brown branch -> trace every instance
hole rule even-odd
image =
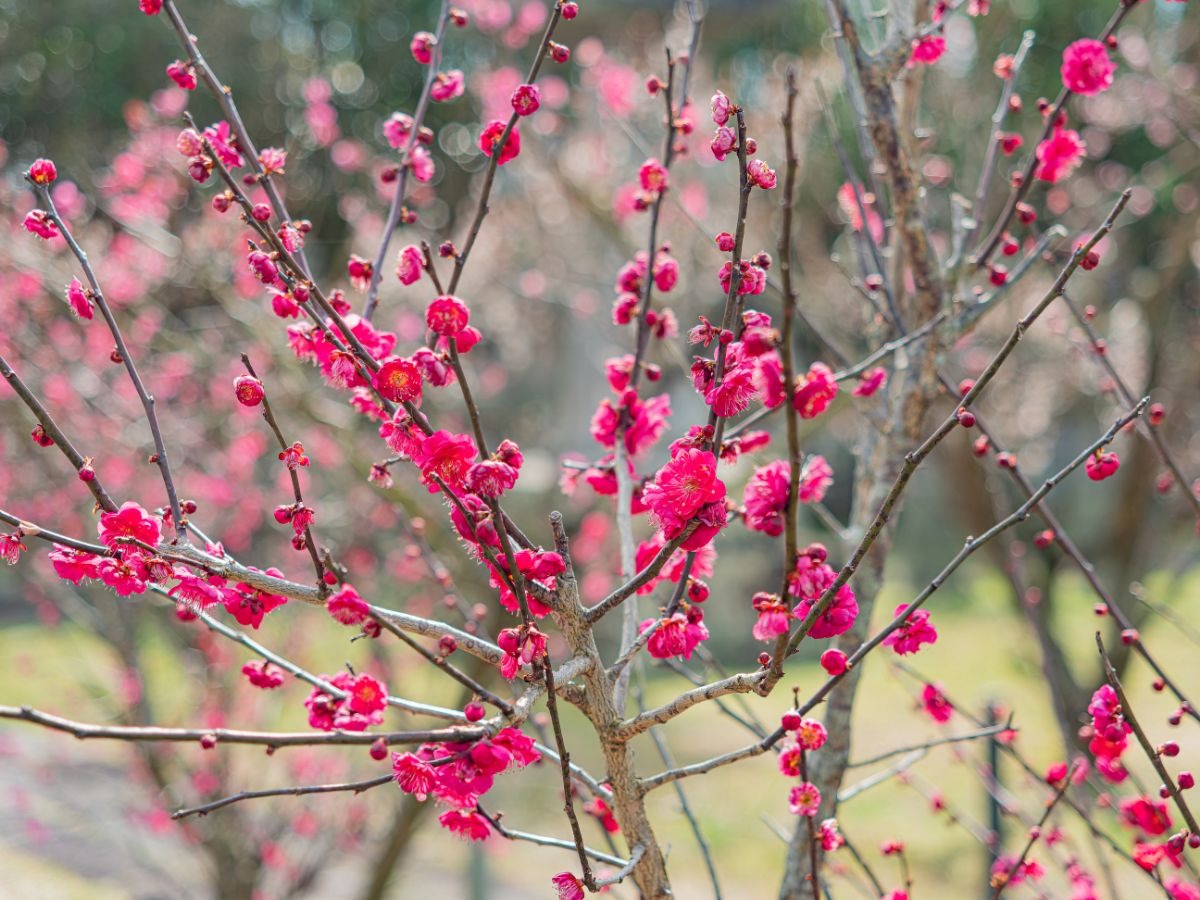
[[[64,220],[60,217],[47,186],[26,177],[51,220],[57,225],[62,236],[81,267],[91,289],[92,297],[101,313],[114,339],[117,351],[142,405],[155,445],[154,460],[160,471],[172,516],[172,526],[176,542],[182,541],[185,545],[188,540],[163,438],[155,409],[155,399],[146,389],[88,258],[87,254],[78,243]]]
[[[787,440],[788,490],[784,508],[784,550],[782,584],[778,593],[786,597],[790,576],[795,568],[798,549],[798,522],[797,515],[801,469],[798,414],[794,406],[795,374],[793,355],[793,334],[797,297],[792,281],[792,242],[796,176],[799,164],[795,146],[793,121],[798,90],[795,68],[789,67],[785,76],[785,109],[781,120],[784,134],[785,156],[784,185],[781,199],[782,217],[778,248],[781,282],[782,325],[779,350],[784,382],[784,411]],[[777,638],[770,664],[772,677],[777,680],[783,677],[784,658],[788,637],[786,631]]]
[[[1183,495],[1187,499],[1196,515],[1200,517],[1200,499],[1158,430],[1153,424],[1143,421],[1138,430],[1150,440],[1163,463],[1168,469]],[[1122,402],[1128,405],[1132,403],[1133,393],[1128,384],[1121,376],[1107,353],[1092,353],[1091,355],[1111,379]],[[1064,303],[1085,333],[1092,347],[1096,347],[1101,338],[1087,317],[1071,297],[1064,290],[1063,297]]]
[[[312,281],[299,257],[286,248],[276,232],[256,220],[252,214],[253,205],[244,190],[212,147],[211,143],[197,127],[190,113],[184,112],[184,119],[197,133],[214,168],[243,212],[242,220],[271,248],[273,255],[285,267],[280,272],[280,278],[290,285],[301,282],[311,286],[311,297],[315,299],[321,310],[338,328],[337,334],[310,309],[307,302],[299,305],[332,340],[337,348],[350,350],[367,372],[373,373],[379,369],[380,363],[373,358],[331,303],[318,284]],[[416,422],[428,433],[432,430],[422,414],[410,404],[404,405]],[[396,410],[395,404],[375,392],[381,406],[391,414]]]
[[[1038,162],[1036,148],[1049,137],[1071,92],[1064,86],[1054,102],[1044,115],[1044,126],[1038,139],[1030,148],[1027,160],[1020,173],[1021,177],[1015,180],[1006,205],[980,250],[975,253],[971,261],[976,270],[985,266],[996,249],[1018,205],[1026,196],[1034,184],[1033,174]],[[1117,7],[1097,40],[1103,43],[1114,33],[1124,19],[1136,5],[1119,0]],[[982,216],[983,210],[977,210],[976,217]]]
[[[488,203],[499,164],[500,151],[505,145],[520,117],[515,111],[510,116],[504,130],[494,145],[495,149],[490,157],[476,210],[466,240],[455,256],[454,267],[447,289],[447,293],[454,294],[468,259],[489,209]],[[555,2],[536,54],[524,83],[530,84],[534,83],[546,56],[555,31],[561,19],[561,3]]]
[[[1167,900],[1171,899],[1153,872],[1148,871],[1141,867],[1132,856],[1106,832],[1098,827],[1094,819],[1094,810],[1088,809],[1071,798],[1069,794],[1062,797],[1062,802],[1075,813],[1086,827],[1094,841],[1103,844],[1118,857],[1134,866],[1136,870],[1154,882],[1166,896]],[[1022,769],[1034,784],[1044,784],[1043,773],[1038,770],[1010,743],[998,742],[999,749]],[[952,698],[947,696],[957,710],[975,725],[983,727],[987,724],[983,718],[971,712],[969,706],[953,702]],[[897,661],[896,667],[923,684],[929,683],[929,679],[914,670],[911,665]],[[985,785],[991,794],[994,788],[985,781]]]
[[[547,708],[550,716],[560,768],[562,782],[564,811],[568,819],[582,870],[582,880],[589,890],[596,891],[597,885],[588,861],[588,856],[579,821],[574,806],[573,788],[571,782],[571,764],[569,752],[567,748],[558,711],[554,675],[550,659],[548,654],[537,664],[546,681]]]
[[[1079,570],[1090,587],[1122,630],[1135,631],[1132,621],[1100,580],[1092,563],[1080,550],[1048,504],[1043,502],[1034,509],[1036,513],[1054,534],[1054,542]],[[1200,714],[1175,682],[1138,637],[1132,643],[1133,650],[1140,655],[1177,699],[1190,717],[1200,721]],[[1026,497],[1031,496],[1034,489],[1017,463],[1004,468]],[[976,412],[976,426],[997,452],[1004,452],[1004,447],[982,417]],[[941,380],[949,392],[957,393],[957,388],[951,380],[942,375]]]
[[[1040,836],[1041,830],[1049,818],[1054,809],[1064,796],[1071,784],[1072,777],[1078,768],[1079,762],[1073,765],[1055,794],[1046,804],[1045,810],[1034,828],[1030,830],[1028,839],[1021,853],[1008,873],[998,873],[992,877],[992,883],[994,888],[992,896],[993,900],[997,900],[1010,882],[1012,875],[1016,874],[1023,865],[1031,849]]]
[[[323,597],[328,594],[328,586],[325,581],[325,570],[317,550],[316,543],[310,524],[306,524],[304,530],[305,544],[314,566],[318,593]],[[264,388],[261,400],[262,416],[273,433],[281,451],[286,451],[289,446],[273,414]],[[293,490],[293,495],[298,508],[305,508],[298,472],[293,466],[287,466],[288,472]],[[250,375],[262,384],[246,353],[240,355],[244,366]]]
[[[1013,56],[1009,76],[1005,81],[995,110],[991,119],[992,130],[990,134],[984,161],[982,165],[972,208],[972,226],[965,235],[962,246],[971,245],[980,229],[1000,147],[1000,134],[1010,108],[1010,101],[1015,91],[1017,80],[1027,55],[1035,40],[1035,32],[1028,30],[1023,33],[1017,52]]]
[[[506,716],[511,716],[514,710],[510,703],[485,687],[476,680],[450,663],[443,657],[430,651],[408,635],[396,625],[384,617],[375,617],[375,621],[432,664],[466,687],[485,701],[500,709]]]
[[[725,300],[721,327],[722,331],[734,331],[742,304],[740,289],[742,279],[741,267],[749,200],[753,185],[749,182],[747,150],[747,133],[744,111],[740,105],[735,108],[738,141],[737,154],[739,170],[739,201],[734,233],[734,245],[730,257],[731,268],[729,288]],[[715,362],[713,381],[714,389],[719,388],[723,381],[727,356],[727,343],[719,342]],[[707,424],[714,429],[712,443],[714,450],[719,452],[726,423],[725,418],[718,418],[714,409],[710,409]]]
[[[269,175],[264,172],[258,159],[258,151],[243,121],[230,89],[222,83],[201,53],[195,35],[191,33],[183,19],[174,0],[165,0],[163,6],[168,18],[196,71],[230,124],[236,136],[238,147],[243,151],[249,167],[265,190],[273,210],[281,223],[291,222],[292,218],[276,186]],[[304,252],[302,248],[297,253],[299,264],[297,269],[304,277],[312,278]]]
[[[219,743],[264,745],[270,747],[330,745],[364,745],[382,739],[389,744],[417,744],[433,742],[462,742],[482,739],[488,735],[488,729],[483,727],[457,727],[420,731],[380,732],[352,732],[340,731],[312,733],[255,732],[221,728],[168,728],[152,726],[108,726],[74,721],[25,706],[19,707],[3,705],[0,709],[0,718],[24,721],[71,734],[79,739],[99,739],[141,742],[190,742],[212,737]]]
[[[363,318],[370,322],[376,308],[381,278],[392,236],[399,224],[409,175],[411,171],[411,155],[418,142],[430,101],[432,88],[437,76],[443,53],[443,46],[451,11],[449,0],[442,0],[441,9],[437,22],[430,61],[426,66],[426,77],[413,117],[413,126],[406,145],[401,152],[399,171],[382,236],[374,261],[364,305]],[[437,279],[430,266],[430,275]]]
[[[1162,760],[1162,753],[1152,745],[1134,713],[1115,670],[1105,648],[1100,632],[1097,631],[1095,637],[1107,679],[1115,691],[1120,704],[1123,718],[1130,726],[1138,742],[1168,791],[1186,824],[1191,834],[1200,834],[1200,827],[1182,794],[1176,781],[1167,770]]]
[[[500,836],[512,841],[526,841],[542,846],[555,847],[574,851],[577,847],[573,842],[508,828],[502,824],[502,813],[490,813],[477,803],[476,811],[487,820]],[[584,851],[588,857],[598,862],[623,867],[636,865],[636,860],[627,861],[585,846]]]
[[[0,509],[0,520],[20,528],[25,536],[38,538],[49,543],[59,544],[74,549],[101,556],[111,555],[110,549],[104,546],[81,541],[40,526]]]
[[[0,355],[0,376],[4,377],[18,396],[32,412],[46,434],[66,457],[78,473],[84,466],[85,459],[74,446],[69,438],[59,427],[34,393],[28,388],[2,355]],[[92,478],[84,483],[95,499],[98,506],[109,512],[115,512],[118,507],[104,489],[98,475],[94,473]]]
[[[674,554],[695,529],[695,524],[688,526],[681,534],[666,544],[642,571],[594,605],[584,610],[586,622],[593,625],[609,612],[618,606],[639,589],[654,579]]]
[[[650,210],[647,253],[647,272],[642,284],[639,313],[635,334],[635,352],[629,387],[636,390],[640,380],[642,363],[649,344],[650,333],[649,320],[654,283],[653,272],[656,257],[659,249],[657,235],[661,212],[670,186],[657,193]],[[666,132],[664,140],[662,165],[668,174],[675,157],[675,110],[673,99],[676,63],[667,49],[667,82],[661,91],[666,107]],[[623,410],[621,426],[618,430],[618,441],[622,440],[628,424],[628,419]]]
[[[959,423],[955,413],[951,413],[935,431],[915,450],[907,454],[901,470],[851,558],[809,613],[789,642],[787,652],[791,656],[819,617],[825,612],[842,586],[848,581],[882,532],[915,470]],[[1105,220],[1086,242],[1080,245],[1051,287],[1037,304],[1018,323],[960,403],[961,407],[968,408],[991,381],[1029,328],[1062,292],[1086,254],[1111,230],[1116,219],[1130,199],[1131,191],[1125,190]]]
[[[845,675],[861,662],[865,655],[882,643],[884,639],[902,626],[913,612],[920,608],[971,555],[1000,534],[1017,524],[1026,520],[1032,511],[1045,496],[1096,452],[1113,441],[1123,428],[1143,413],[1148,400],[1144,398],[1134,409],[1117,419],[1104,434],[1081,452],[1064,467],[1049,477],[1024,503],[1008,516],[977,537],[972,536],[938,574],[888,625],[858,648],[847,661],[847,670],[840,675],[833,676],[799,709],[802,714],[814,708]]]
[[[218,809],[246,800],[282,796],[299,796],[315,794],[339,792],[352,792],[356,794],[387,783],[393,780],[393,775],[389,774],[364,781],[290,787],[240,792],[208,803],[175,811],[171,816],[174,821],[194,815],[204,816]]]
[[[713,890],[714,900],[722,900],[722,894],[712,850],[704,835],[697,817],[680,782],[675,782],[673,786],[683,814],[687,820],[705,865]],[[649,733],[663,765],[669,769],[676,765],[666,740],[658,728],[650,728]],[[644,712],[643,686],[639,671],[639,681],[637,687],[637,698],[639,709]]]
[[[1084,463],[1089,456],[1112,441],[1123,428],[1141,414],[1147,401],[1143,400],[1135,409],[1118,419],[1108,431],[1042,484],[1025,503],[982,535],[969,538],[958,552],[916,598],[904,607],[890,623],[861,645],[848,660],[846,672],[829,678],[797,711],[803,715],[817,706],[847,674],[860,664],[863,658],[882,643],[885,638],[903,625],[911,614],[922,606],[963,562],[982,546],[1019,522],[1026,520],[1032,510],[1053,488]],[[765,752],[781,740],[787,732],[779,728],[761,741],[697,764],[666,772],[642,781],[645,791],[680,778],[703,773],[738,760]]]

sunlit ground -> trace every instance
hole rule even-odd
[[[142,836],[121,810],[153,802],[131,794],[120,773],[125,750],[116,744],[85,743],[23,725],[3,725],[0,782],[6,800],[0,813],[0,869],[5,875],[0,894],[17,897],[110,898],[142,896],[121,873],[121,860],[140,859],[162,867],[181,881],[169,896],[201,896],[196,867],[181,860],[170,840]],[[889,890],[901,886],[897,863],[877,852],[883,839],[900,838],[908,845],[916,897],[982,897],[986,854],[967,828],[931,811],[928,795],[940,791],[949,810],[980,831],[987,816],[986,792],[975,770],[986,748],[978,741],[960,750],[940,746],[910,770],[907,785],[895,778],[858,795],[840,813],[844,829]],[[1038,770],[1062,756],[1030,635],[1013,613],[1001,583],[979,578],[967,594],[948,589],[931,603],[941,639],[912,660],[920,671],[943,684],[953,700],[980,708],[989,698],[1011,706],[1020,735],[1016,745]],[[684,781],[688,798],[715,853],[724,896],[737,899],[773,896],[786,848],[777,833],[793,825],[786,803],[786,783],[769,754]],[[437,827],[423,828],[396,880],[394,897],[550,897],[549,876],[576,864],[571,853],[493,839],[480,857]],[[52,633],[24,625],[0,632],[0,703],[24,703],[91,721],[104,714],[89,686],[105,682],[111,663],[84,633],[69,626]],[[941,730],[914,708],[914,683],[895,674],[886,651],[871,658],[860,690],[852,760],[974,728],[959,714]],[[512,808],[509,826],[565,837],[556,770],[547,768],[502,777],[489,800],[493,809]],[[669,786],[652,794],[652,817],[659,823],[678,897],[712,896],[702,860]],[[685,713],[667,728],[672,751],[682,764],[748,743],[750,736],[709,703]],[[1178,672],[1184,692],[1197,691],[1197,646],[1176,626],[1156,619],[1142,633],[1169,671]],[[1059,631],[1073,659],[1091,666],[1094,654],[1092,598],[1071,579]],[[1145,669],[1135,662],[1125,677],[1152,740],[1167,739],[1171,698],[1153,693]],[[1105,892],[1091,840],[1073,812],[1055,814],[1070,838],[1052,851],[1061,859],[1077,855]],[[1150,580],[1152,592],[1185,617],[1200,612],[1199,577],[1170,584],[1167,578]],[[1040,816],[1046,792],[1004,762],[1002,784],[1015,794],[1024,823]],[[834,898],[870,896],[845,850],[832,857],[833,869],[849,868],[852,879],[833,873],[828,882]],[[354,857],[333,866],[312,896],[353,896]],[[1151,883],[1118,859],[1111,865],[1124,897],[1144,896]],[[595,756],[574,715],[566,720],[574,759],[594,771]],[[786,686],[799,685],[803,695],[819,683],[820,670],[810,662],[795,666]],[[683,684],[665,673],[650,683],[650,702],[664,702]],[[1200,752],[1181,725],[1183,752],[1173,770],[1200,768]],[[769,701],[750,701],[755,712],[771,725],[786,703],[779,693]],[[643,739],[638,752],[641,771],[651,773],[661,768],[653,745]],[[1023,843],[1027,826],[1008,818],[1005,848],[1015,853]],[[1131,836],[1101,809],[1094,820],[1126,847]],[[337,796],[259,801],[263,803],[326,805],[357,801]],[[1132,749],[1127,757],[1149,790],[1158,785],[1148,766]],[[907,593],[895,589],[877,608],[877,620]],[[891,763],[853,770],[849,782],[858,782]],[[1067,896],[1063,883],[1043,883],[1043,896]],[[283,697],[297,707],[305,693],[294,684]],[[587,821],[589,843],[604,847],[598,827]],[[233,789],[265,787],[270,768],[263,764],[264,782],[230,785]],[[190,724],[187,709],[178,709],[173,724]],[[487,886],[485,893],[471,894],[470,881]],[[633,892],[617,888],[611,895],[630,898]],[[423,696],[410,681],[405,693]],[[1032,895],[1023,885],[1012,896]],[[161,655],[154,666],[171,667]]]

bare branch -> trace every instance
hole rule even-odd
[[[0,376],[4,377],[17,395],[32,412],[46,434],[60,450],[78,473],[86,464],[85,459],[59,427],[37,397],[27,386],[4,358],[0,354]],[[98,506],[109,512],[115,512],[118,507],[104,489],[98,475],[93,472],[93,477],[84,483],[94,497]]]
[[[976,269],[985,267],[999,244],[1004,232],[1016,211],[1017,207],[1035,183],[1034,171],[1038,161],[1036,147],[1049,137],[1058,120],[1059,114],[1072,93],[1064,85],[1055,101],[1044,115],[1044,126],[1036,143],[1031,146],[1026,162],[1020,173],[1022,177],[1014,180],[1008,201],[980,250],[975,253],[971,261]],[[1097,40],[1103,43],[1113,34],[1135,5],[1119,1],[1117,7]],[[984,213],[981,209],[974,214],[980,218]]]
[[[865,759],[849,762],[846,767],[851,768],[863,767],[877,763],[898,755],[905,754],[918,750],[927,750],[939,746],[970,741],[1007,731],[1016,731],[1010,722],[977,730],[969,733],[945,736],[927,741],[920,744],[912,745],[884,752]]]
[[[1200,834],[1200,826],[1183,796],[1176,781],[1165,767],[1160,750],[1154,747],[1138,721],[1105,648],[1100,632],[1096,632],[1095,639],[1104,666],[1106,677],[1116,693],[1124,720],[1129,724],[1138,742],[1168,791],[1186,824],[1191,834]]]
[[[573,842],[508,828],[502,824],[502,814],[492,814],[477,804],[475,810],[488,821],[498,834],[509,840],[530,842],[542,846],[555,847],[573,851],[577,848]],[[636,860],[628,861],[585,846],[584,851],[589,858],[602,863],[622,867],[636,865]]]
[[[155,452],[152,458],[158,467],[163,481],[172,517],[172,526],[176,542],[188,540],[165,446],[155,409],[155,399],[146,389],[126,343],[102,290],[86,253],[75,239],[66,223],[59,215],[48,187],[27,178],[50,219],[56,224],[62,236],[81,267],[91,291],[91,296],[112,334],[117,352],[141,402],[154,442]]]
[[[737,674],[681,694],[669,703],[642,713],[622,723],[617,727],[615,736],[621,740],[628,740],[657,724],[662,724],[700,703],[733,693],[746,693],[757,691],[767,675],[764,671]]]
[[[301,786],[240,792],[208,803],[175,811],[170,818],[177,820],[194,815],[203,817],[211,812],[233,804],[247,800],[281,796],[299,796],[315,794],[339,792],[352,792],[357,794],[392,781],[394,776],[388,774],[371,779],[355,782]]]
[[[915,470],[958,424],[956,413],[951,413],[935,431],[915,450],[906,455],[904,465],[851,558],[843,567],[834,581],[811,610],[789,641],[788,654],[794,653],[815,622],[827,609],[842,586],[848,581],[882,532]],[[1106,219],[1087,241],[1079,246],[1052,286],[1030,312],[1021,319],[960,403],[961,408],[969,408],[1011,354],[1027,330],[1061,293],[1087,253],[1110,231],[1117,217],[1130,199],[1131,192],[1126,190],[1114,206]]]
[[[379,287],[391,240],[399,224],[411,168],[411,155],[419,139],[431,98],[431,92],[438,73],[443,53],[443,45],[450,17],[451,7],[449,0],[442,0],[431,50],[430,61],[426,64],[426,77],[413,117],[413,124],[406,144],[401,153],[395,187],[378,249],[374,261],[364,305],[363,318],[370,322],[377,306]]]
[[[1072,776],[1079,767],[1077,762],[1062,782],[1056,793],[1047,803],[1043,813],[1035,828],[1031,830],[1027,841],[1021,853],[1011,868],[1008,873],[998,873],[993,875],[992,882],[994,889],[992,896],[993,900],[997,900],[1010,882],[1012,874],[1018,873],[1033,845],[1040,836],[1041,828],[1045,825],[1054,809],[1066,793],[1072,782]]]
[[[340,731],[313,733],[254,732],[220,728],[166,728],[154,726],[108,726],[74,721],[28,707],[0,706],[0,718],[30,722],[54,730],[66,732],[80,739],[99,739],[141,742],[187,742],[213,738],[217,743],[262,745],[270,747],[331,745],[368,745],[382,738],[386,744],[418,744],[434,742],[464,742],[482,739],[488,735],[488,729],[481,727],[455,727],[422,731],[378,732],[350,732]]]

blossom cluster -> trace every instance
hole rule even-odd
[[[422,802],[430,796],[448,808],[437,819],[443,828],[467,840],[484,841],[492,834],[491,823],[476,809],[480,799],[492,789],[496,777],[506,771],[523,768],[541,759],[533,740],[517,729],[506,726],[491,737],[468,743],[454,742],[422,745],[415,753],[394,753],[392,759],[393,776],[399,788]]]

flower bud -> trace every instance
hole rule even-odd
[[[261,381],[251,375],[242,375],[235,379],[235,395],[239,403],[247,407],[254,407],[261,404],[265,396],[265,391]]]
[[[836,648],[830,648],[823,652],[820,658],[820,664],[829,676],[837,676],[842,674],[848,669],[846,653]]]

